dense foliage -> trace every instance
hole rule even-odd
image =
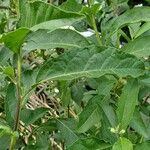
[[[94,150],[149,150],[150,144],[150,41],[150,0],[141,1],[127,0],[89,0],[86,2],[82,0],[0,0],[0,101],[0,150],[12,150],[16,149],[33,150]]]

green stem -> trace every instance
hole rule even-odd
[[[145,137],[141,136],[139,143],[142,143],[144,138]]]
[[[15,118],[14,129],[12,130],[17,131],[18,129],[20,117],[21,105],[22,100],[21,91],[21,54],[19,53],[17,57],[17,67],[16,82],[16,88],[17,104]],[[16,137],[12,136],[11,139],[11,141],[9,150],[13,150],[16,144]]]
[[[97,28],[95,18],[93,14],[91,20],[92,21],[92,25],[96,35],[97,40],[100,46],[102,46],[102,42]]]
[[[13,136],[11,136],[11,141],[10,145],[9,150],[14,150],[14,148],[16,144],[16,136],[11,135]]]
[[[17,101],[18,99],[17,105],[16,116],[14,128],[14,130],[15,132],[18,128],[20,115],[21,103],[22,99],[21,92],[21,56],[22,55],[18,54],[17,63],[17,72],[16,79],[17,79],[16,83]]]
[[[92,13],[92,15],[89,14],[91,19],[92,26],[95,32],[97,40],[100,46],[102,46],[103,45],[98,31],[96,23],[95,17]],[[88,0],[87,3],[88,3],[88,7],[91,7],[94,3],[94,1],[92,0]]]

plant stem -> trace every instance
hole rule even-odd
[[[100,46],[102,46],[102,42],[100,37],[99,34],[96,23],[94,15],[92,15],[91,22],[92,20],[92,25],[96,35],[97,40]]]
[[[13,131],[17,131],[18,129],[20,117],[21,105],[22,100],[21,91],[21,54],[19,54],[21,53],[17,54],[17,66],[16,81],[16,88],[17,104],[15,118],[14,128]],[[12,136],[11,139],[10,147],[9,150],[13,150],[15,146],[16,142],[16,137]]]
[[[92,26],[95,32],[97,40],[100,46],[102,46],[103,45],[98,31],[96,23],[95,17],[92,13],[91,16],[89,13],[91,20]],[[88,3],[88,7],[91,7],[93,5],[94,1],[92,0],[88,0],[87,3]]]
[[[143,142],[143,138],[145,137],[141,136],[139,143],[142,143]]]
[[[16,136],[11,135],[13,136],[11,136],[11,141],[10,145],[9,150],[14,150],[14,149],[16,142]]]
[[[20,115],[21,105],[22,98],[21,93],[21,56],[22,55],[18,54],[17,63],[17,72],[16,79],[17,79],[16,83],[17,101],[18,99],[17,105],[16,116],[14,128],[14,130],[15,132],[18,128]]]

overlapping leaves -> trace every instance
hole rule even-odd
[[[48,80],[69,80],[81,77],[99,77],[106,74],[115,74],[121,77],[126,76],[130,76],[137,77],[143,74],[144,72],[144,66],[142,62],[133,56],[115,51],[115,49],[111,48],[106,49],[101,52],[96,51],[102,49],[100,48],[91,47],[89,48],[75,49],[71,51],[65,53],[59,57],[59,58],[47,61],[41,68],[38,74],[37,80],[38,82],[42,82]]]

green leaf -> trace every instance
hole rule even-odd
[[[124,87],[122,91],[123,91],[120,98],[119,98],[118,102],[118,106],[117,113],[119,124],[121,129],[126,129],[130,122],[133,116],[134,111],[137,104],[138,97],[139,87],[137,79],[130,79]]]
[[[92,17],[96,15],[100,10],[101,9],[101,5],[98,3],[94,4],[89,7],[87,6],[83,6],[82,10],[81,11],[82,13],[86,15],[87,20],[91,27],[92,25]]]
[[[81,10],[82,6],[83,5],[79,4],[76,0],[68,0],[65,2],[61,5],[60,5],[59,9],[60,8],[67,11],[78,12]]]
[[[5,102],[5,106],[6,120],[11,127],[13,127],[13,123],[14,123],[15,116],[17,105],[16,90],[16,86],[12,83],[10,84],[9,84],[7,89]]]
[[[141,27],[136,33],[134,38],[136,38],[141,35],[145,32],[149,30],[150,30],[150,22],[145,22],[147,23],[144,23]]]
[[[116,115],[114,111],[112,106],[109,105],[108,100],[109,97],[102,97],[101,101],[98,103],[99,106],[101,110],[103,115],[102,114],[103,118],[105,118],[106,119],[110,126],[108,127],[116,127],[117,123],[117,120]]]
[[[81,21],[83,18],[68,18],[70,19],[65,18],[63,19],[56,19],[48,21],[43,22],[34,26],[30,28],[32,31],[36,31],[40,29],[46,29],[50,31],[52,31],[59,28],[66,27],[67,26],[68,27],[77,22]]]
[[[150,40],[150,36],[142,36],[144,37],[140,37],[136,39],[135,39],[124,46],[122,49],[124,52],[134,55],[138,57],[145,57],[150,55],[150,51],[149,49],[150,45],[149,40]]]
[[[109,40],[112,36],[118,29],[123,27],[129,24],[134,23],[145,21],[150,21],[150,8],[145,6],[146,7],[137,7],[129,10],[124,13],[118,17],[116,17],[106,22],[103,22],[102,29],[102,33],[104,37],[105,35],[105,37],[108,43],[109,41]]]
[[[57,128],[58,128],[60,132],[59,133],[59,138],[63,141],[64,141],[66,146],[68,147],[70,146],[78,140],[79,138],[75,132],[76,124],[76,122],[72,119],[62,120],[64,119],[57,119]]]
[[[70,146],[67,150],[79,150],[77,149],[84,150],[109,150],[107,149],[111,147],[111,145],[107,143],[106,143],[95,138],[84,138],[86,139],[81,139],[77,140],[74,144]]]
[[[12,133],[12,131],[10,127],[9,126],[1,125],[0,126],[0,138],[5,135],[7,134],[11,135]]]
[[[102,125],[101,127],[101,131],[100,133],[102,137],[102,139],[110,143],[114,143],[117,139],[117,136],[109,130],[112,128],[116,127],[117,125],[117,118],[115,112],[113,108],[109,103],[109,101],[110,97],[108,96],[105,97],[102,97],[101,101],[99,103],[98,102],[99,108],[101,111],[102,118],[101,121]]]
[[[28,92],[32,89],[34,89],[33,86],[33,84],[34,86],[36,82],[37,70],[38,69],[31,69],[33,70],[28,69],[30,70],[26,69],[28,70],[24,69],[22,72],[22,78],[23,88],[22,88],[24,92],[24,93]],[[26,102],[24,98],[22,105],[24,102]]]
[[[101,101],[101,98],[99,97],[95,97],[91,99],[90,99],[88,103],[81,113],[79,115],[79,120],[78,127],[77,131],[80,133],[83,133],[90,129],[91,127],[95,125],[100,123],[101,119],[101,114],[99,110],[98,103],[97,105],[98,101]]]
[[[44,115],[50,110],[47,108],[38,108],[34,110],[24,109],[21,111],[21,118],[20,116],[21,119],[25,124],[27,126],[33,123],[42,117],[44,116],[42,115]]]
[[[84,96],[84,94],[86,91],[84,84],[84,82],[80,81],[76,83],[74,83],[71,87],[71,95],[73,102],[74,100],[76,104],[77,103],[80,107],[81,106],[82,100]]]
[[[9,148],[10,140],[10,135],[5,135],[1,137],[0,138],[0,148],[1,150],[5,150]]]
[[[62,104],[62,105],[66,107],[69,106],[71,98],[71,91],[69,86],[70,82],[66,81],[60,81],[59,84],[60,97]]]
[[[99,79],[99,84],[97,88],[98,94],[101,95],[109,95],[110,93],[110,91],[113,87],[116,81],[116,79],[112,77],[107,77],[105,76]]]
[[[128,139],[124,138],[120,138],[113,146],[112,150],[133,150],[133,145],[132,144]]]
[[[145,76],[145,77],[141,79],[142,84],[149,86],[150,86],[150,76]]]
[[[14,31],[10,32],[6,34],[3,34],[2,39],[1,37],[0,42],[4,42],[4,43],[9,49],[15,53],[18,53],[19,52],[21,47],[23,43],[25,38],[29,32],[30,30],[26,28],[21,28],[19,29],[18,29]]]
[[[38,74],[37,79],[38,83],[39,81],[41,82],[49,80],[69,80],[85,76],[86,77],[93,77],[97,78],[106,74],[116,74],[119,76],[125,76],[130,75],[134,77],[137,77],[143,74],[144,67],[142,62],[134,57],[130,55],[122,53],[115,52],[114,48],[109,48],[101,52],[97,52],[97,51],[102,49],[100,48],[90,47],[88,48],[76,49],[66,52],[56,59],[50,60],[42,66]]]
[[[149,150],[150,146],[150,141],[147,141],[140,144],[137,144],[134,149],[135,150]]]
[[[135,111],[132,119],[130,125],[134,130],[140,134],[145,138],[148,138],[149,134],[148,136],[148,131],[146,125],[145,125],[141,115],[139,111],[140,110],[135,109]]]
[[[36,129],[32,132],[52,132],[56,130],[57,130],[57,124],[56,120],[52,118],[53,119],[50,119],[46,122],[41,124],[41,125],[38,126],[38,128],[34,128]]]
[[[60,48],[71,48],[73,47],[78,48],[83,47],[89,44],[86,38],[85,38],[81,35],[75,31],[68,29],[57,29],[54,31],[50,32],[46,30],[39,30],[30,34],[27,38],[26,43],[26,45],[22,48],[26,51],[29,52],[32,50],[39,49],[51,49],[59,47]]]
[[[56,19],[65,19],[69,21],[70,23],[70,18],[77,18],[77,21],[80,18],[84,18],[82,17],[84,16],[78,13],[66,11],[59,8],[53,5],[46,3],[38,1],[36,1],[32,3],[27,2],[27,0],[20,0],[20,19],[18,25],[20,27],[26,27],[30,28],[34,26],[35,25],[48,21]],[[61,25],[57,24],[59,23],[55,24],[56,22],[57,21],[51,21],[51,23],[49,23],[51,30],[53,25],[53,28],[56,24],[57,27],[60,27]],[[64,23],[62,23],[62,24],[63,27]],[[67,25],[67,21],[66,24],[64,25]],[[68,25],[70,25],[69,23]]]
[[[47,133],[37,133],[36,138],[39,139],[35,141],[37,142],[31,145],[27,145],[29,146],[25,147],[25,150],[49,150],[50,143],[49,136]]]
[[[5,47],[1,47],[0,45],[0,66],[7,66],[9,61],[8,60],[13,56],[11,51],[7,48]]]
[[[12,66],[8,66],[4,68],[3,71],[4,74],[13,79],[15,78],[15,74],[14,69]]]
[[[95,4],[90,7],[86,6],[85,5],[82,9],[82,13],[86,14],[87,16],[91,17],[91,15],[96,15],[99,11],[101,9],[101,5],[98,3]]]
[[[128,26],[130,33],[131,38],[134,39],[135,36],[140,29],[141,23],[140,22],[138,23],[129,24]]]

